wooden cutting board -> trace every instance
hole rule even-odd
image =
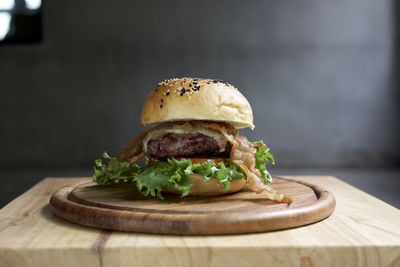
[[[294,201],[290,204],[280,204],[268,199],[262,194],[258,195],[250,191],[245,190],[232,194],[214,197],[188,197],[182,198],[177,195],[164,195],[164,201],[151,197],[146,197],[137,191],[134,184],[103,186],[90,182],[80,183],[61,188],[53,194],[50,200],[50,205],[54,214],[68,221],[87,226],[104,229],[137,232],[187,235],[232,234],[270,231],[296,227],[316,222],[325,219],[333,212],[335,205],[335,200],[332,194],[319,186],[297,181],[275,177],[272,186],[277,192],[289,195]]]

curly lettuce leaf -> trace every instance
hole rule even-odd
[[[230,184],[233,180],[240,179],[245,179],[246,176],[242,169],[237,165],[233,163],[229,158],[225,163],[221,162],[217,164],[213,161],[208,161],[203,163],[193,164],[194,167],[193,172],[202,176],[204,181],[208,182],[212,179],[218,179],[217,185],[224,184],[224,190],[226,191],[230,188]]]
[[[103,163],[102,159],[95,160],[95,165],[94,170],[93,181],[103,185],[109,184],[120,183],[131,183],[135,175],[139,172],[140,168],[135,164],[131,164],[128,162],[122,162],[118,161],[115,157],[110,157],[107,152],[103,152],[102,157],[108,161],[107,165]]]
[[[120,162],[114,157],[110,157],[105,151],[102,156],[109,161],[108,164],[103,163],[101,159],[95,161],[96,166],[94,170],[93,181],[105,185],[120,183],[124,183],[135,182],[138,190],[145,195],[149,195],[163,199],[161,192],[166,188],[175,188],[182,192],[182,197],[188,195],[193,184],[189,179],[189,176],[195,173],[201,175],[206,183],[213,179],[218,179],[217,185],[223,184],[225,191],[229,189],[232,180],[245,178],[245,174],[241,168],[229,160],[224,163],[222,162],[217,164],[213,161],[208,161],[203,163],[193,164],[190,159],[169,159],[166,161],[158,161],[154,162],[150,165],[143,167],[126,162]]]
[[[266,163],[271,162],[269,163],[275,164],[275,160],[272,154],[269,152],[270,150],[263,142],[261,139],[260,141],[256,142],[252,142],[252,144],[256,147],[257,151],[255,155],[255,168],[256,168],[260,171],[261,175],[260,179],[264,184],[268,184],[272,182],[272,178],[270,174],[267,170],[266,167]]]

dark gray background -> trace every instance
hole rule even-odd
[[[115,154],[141,130],[139,115],[145,98],[158,82],[166,78],[187,76],[216,78],[225,80],[237,86],[248,99],[253,108],[256,129],[242,131],[251,139],[264,139],[278,160],[277,168],[389,168],[398,167],[400,162],[399,25],[399,5],[394,1],[355,0],[322,1],[316,0],[284,1],[74,1],[45,1],[43,8],[43,43],[36,45],[0,46],[0,85],[1,143],[0,164],[4,179],[9,181],[9,192],[18,186],[10,179],[12,171],[52,169],[73,170],[79,168],[89,175],[94,160],[105,150]],[[21,184],[29,180],[27,174],[13,180]]]

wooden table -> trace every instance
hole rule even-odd
[[[337,202],[335,212],[327,219],[318,223],[294,229],[257,234],[252,234],[217,236],[171,236],[104,231],[71,224],[53,216],[48,204],[51,194],[59,187],[81,181],[89,178],[47,178],[0,210],[0,266],[176,266],[266,266],[270,264],[282,266],[400,266],[400,210],[333,177],[301,176],[292,178],[323,186],[334,194]]]

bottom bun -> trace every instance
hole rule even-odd
[[[244,179],[232,180],[230,187],[227,191],[224,191],[224,185],[222,184],[218,186],[217,183],[218,179],[212,179],[208,182],[204,181],[201,175],[194,174],[189,177],[190,181],[194,183],[190,191],[189,196],[209,196],[222,195],[232,193],[239,191],[246,186],[246,182]],[[182,194],[182,192],[174,188],[163,189],[164,192],[175,194]]]

